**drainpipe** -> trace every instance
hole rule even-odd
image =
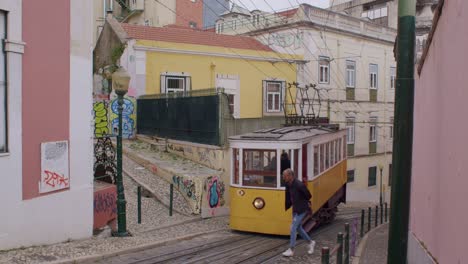
[[[395,135],[393,144],[392,165],[393,172],[391,196],[391,214],[389,230],[388,253],[387,264],[402,264],[407,263],[408,237],[410,205],[411,178],[412,158],[413,132],[414,92],[414,61],[415,29],[415,22],[416,0],[399,0],[397,51],[397,74],[395,98]]]

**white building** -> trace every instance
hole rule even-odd
[[[397,29],[398,19],[398,0],[334,0],[330,2],[333,4],[330,8],[333,11],[338,12],[359,18],[362,18],[377,24]]]
[[[230,13],[225,14],[218,20],[216,31],[221,34],[241,34],[253,36],[278,52],[300,55],[308,62],[304,67],[299,69],[298,79],[301,86],[314,84],[319,92],[309,89],[309,97],[316,116],[329,117],[332,123],[339,123],[341,127],[348,129],[348,200],[378,201],[380,194],[380,183],[389,195],[388,189],[391,167],[392,139],[396,69],[393,51],[396,34],[395,29],[376,24],[366,19],[357,18],[304,4],[298,7],[272,14],[256,10],[251,12],[243,8],[233,7]],[[382,181],[379,168],[382,167]]]
[[[2,180],[0,187],[0,211],[3,215],[0,219],[0,250],[61,242],[71,239],[79,239],[91,236],[93,227],[93,148],[90,110],[92,106],[92,2],[79,0],[41,1],[4,0],[0,2],[0,37],[5,44],[0,55],[0,172]],[[50,17],[51,10],[61,10]]]

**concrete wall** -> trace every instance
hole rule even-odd
[[[122,48],[124,44],[114,30],[116,28],[118,28],[118,22],[114,19],[109,19],[109,22],[104,25],[104,27],[93,52],[93,56],[94,64],[93,62],[94,72],[98,72],[98,70],[110,65],[112,65],[117,62],[112,60],[112,55],[117,49]]]
[[[468,169],[468,157],[464,140],[468,126],[466,122],[461,121],[463,114],[468,112],[468,106],[466,100],[468,93],[466,86],[468,79],[465,66],[468,59],[468,53],[462,52],[468,44],[468,34],[459,34],[467,31],[466,26],[468,22],[468,2],[460,0],[446,1],[441,15],[420,76],[416,76],[414,126],[413,159],[410,222],[410,230],[439,263],[468,263],[468,256],[466,252],[466,232],[463,225],[468,221],[468,212],[463,207],[468,180],[465,176]]]
[[[93,220],[91,117],[90,113],[92,80],[91,76],[92,14],[92,2],[77,0],[56,2],[51,0],[38,2],[33,0],[9,1],[0,2],[0,9],[9,11],[8,38],[15,41],[30,40],[26,45],[24,55],[19,52],[9,53],[8,71],[10,87],[8,117],[10,121],[9,132],[10,154],[0,156],[0,166],[5,177],[0,192],[0,197],[4,202],[0,207],[1,212],[8,212],[8,217],[4,217],[0,226],[0,249],[55,243],[73,239],[79,239],[91,236]],[[37,164],[41,162],[40,143],[47,141],[67,139],[69,146],[69,167],[70,185],[68,189],[38,196],[38,177],[40,170]],[[62,11],[59,15],[46,18],[41,15],[61,4]],[[37,134],[33,138],[34,142],[26,144],[24,125]],[[33,114],[32,109],[42,109],[44,115],[25,124],[23,118],[29,118],[34,114],[42,114],[37,111]],[[65,120],[52,120],[58,108],[66,114]],[[46,60],[51,67],[58,67],[56,71],[49,73],[42,60],[32,59],[40,57]],[[44,36],[44,28],[53,33],[46,41],[38,41],[38,35]],[[67,44],[60,52],[67,51],[63,56],[57,57],[56,45]],[[66,98],[60,97],[61,102],[52,101],[57,97],[57,88],[66,94]],[[39,90],[46,98],[40,101],[31,89]],[[39,86],[37,72],[42,73],[40,77],[44,82]],[[41,28],[42,32],[34,32],[35,27]],[[23,65],[20,64],[23,55]],[[25,156],[25,152],[32,153]]]
[[[16,51],[11,50],[6,52],[7,60],[7,79],[9,83],[7,98],[7,113],[8,127],[7,132],[9,149],[7,153],[0,154],[0,165],[3,184],[0,185],[0,196],[2,200],[7,202],[0,203],[0,211],[11,215],[8,217],[2,217],[0,227],[0,249],[10,248],[18,245],[18,241],[11,240],[19,240],[15,236],[20,233],[18,223],[23,222],[22,218],[16,219],[23,213],[17,207],[23,207],[21,178],[22,174],[22,114],[21,110],[22,80],[22,61],[24,44],[22,44],[22,2],[14,0],[0,1],[0,9],[8,12],[7,31],[7,39],[12,42],[18,43],[13,45]]]

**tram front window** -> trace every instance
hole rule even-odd
[[[244,162],[243,167],[243,186],[261,187],[276,188],[277,186],[277,163],[276,150],[251,150],[245,149],[243,155]]]

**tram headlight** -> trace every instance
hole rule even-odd
[[[253,204],[254,207],[259,210],[264,208],[265,204],[265,200],[264,202],[263,198],[258,197],[254,199]]]

